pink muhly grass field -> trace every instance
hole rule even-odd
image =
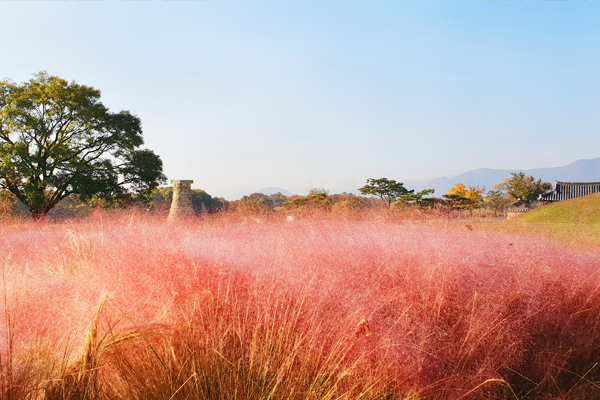
[[[545,240],[472,231],[457,224],[450,226],[443,223],[404,223],[380,213],[357,219],[313,214],[287,222],[284,216],[243,219],[225,215],[172,224],[144,215],[95,214],[90,219],[65,223],[0,224],[0,260],[3,266],[3,322],[0,327],[0,397],[6,399],[536,399],[600,399],[600,257],[600,252],[581,252]]]

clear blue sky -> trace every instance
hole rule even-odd
[[[23,82],[40,70],[102,90],[102,102],[114,111],[126,109],[142,118],[146,146],[161,155],[168,179],[194,179],[194,186],[223,197],[247,189],[278,186],[299,194],[314,186],[336,192],[364,185],[366,179],[384,177],[401,181],[451,175],[478,168],[529,168],[559,166],[580,159],[600,157],[600,0],[536,1],[330,0],[248,1],[208,0],[204,1],[119,1],[75,2],[1,1],[1,29],[0,76]]]

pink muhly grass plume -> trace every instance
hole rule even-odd
[[[266,216],[260,223],[251,218],[220,216],[169,224],[143,215],[95,215],[86,220],[61,224],[26,224],[13,228],[6,226],[0,238],[0,257],[4,270],[4,323],[0,327],[3,395],[15,398],[62,398],[84,392],[95,398],[252,398],[384,398],[443,399],[478,398],[592,398],[600,394],[600,335],[598,331],[600,278],[598,253],[572,250],[545,240],[481,232],[443,223],[406,223],[375,213],[366,217],[298,215],[288,222],[284,216]]]

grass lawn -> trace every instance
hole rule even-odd
[[[545,205],[506,221],[472,225],[479,229],[536,237],[545,237],[573,247],[584,249],[600,249],[600,193],[599,193],[564,201]]]

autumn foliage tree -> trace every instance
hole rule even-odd
[[[312,189],[307,196],[290,196],[283,204],[283,208],[288,211],[295,210],[330,210],[333,205],[333,199],[329,196],[327,191],[323,189]]]
[[[539,196],[552,188],[551,183],[543,182],[540,178],[536,181],[534,177],[526,175],[523,171],[518,173],[511,173],[511,177],[505,179],[497,184],[493,185],[493,189],[504,191],[514,200],[523,200],[529,202],[533,202],[537,200]]]
[[[476,206],[480,204],[483,200],[482,194],[484,193],[485,189],[477,186],[471,186],[467,189],[463,183],[457,183],[449,190],[448,194],[443,196],[450,205],[455,208],[467,208]]]

